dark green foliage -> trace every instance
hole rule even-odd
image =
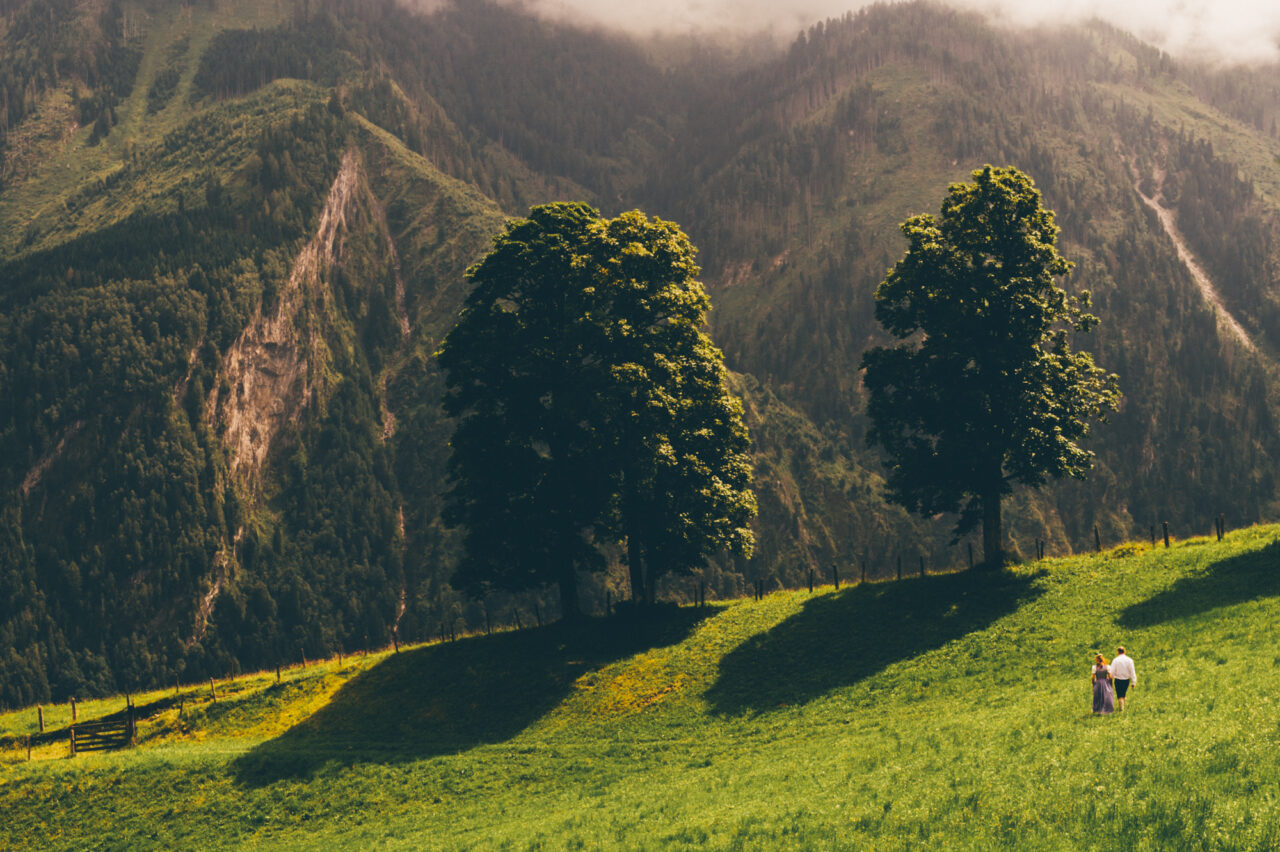
[[[909,248],[876,291],[876,318],[901,344],[867,350],[862,359],[872,427],[867,439],[885,448],[892,462],[888,484],[892,498],[921,515],[961,511],[956,537],[964,535],[982,518],[985,562],[990,566],[1004,565],[1000,502],[1018,484],[1034,487],[1063,476],[1083,477],[1092,465],[1092,454],[1079,446],[1094,421],[1118,406],[1118,379],[1096,366],[1088,353],[1071,351],[1069,333],[1091,331],[1098,319],[1088,313],[1088,293],[1070,298],[1054,281],[1072,268],[1056,249],[1058,229],[1030,179],[1016,169],[986,167],[973,173],[974,184],[952,184],[939,216],[915,215],[901,225]]]
[[[277,79],[288,77],[315,81],[330,86],[355,67],[342,53],[347,43],[337,22],[327,15],[319,15],[306,21],[268,30],[230,30],[219,34],[202,55],[193,83],[195,94],[226,98],[249,93]]]
[[[442,346],[438,359],[448,375],[447,413],[459,419],[452,442],[451,475],[454,481],[447,518],[466,529],[465,555],[455,583],[478,593],[488,586],[520,589],[551,582],[560,585],[566,617],[578,615],[576,571],[603,569],[604,562],[591,538],[610,499],[608,472],[599,465],[601,440],[590,413],[598,394],[606,388],[607,368],[593,360],[599,351],[591,313],[593,280],[583,255],[598,214],[585,204],[561,204],[532,209],[529,219],[512,222],[483,261],[467,273],[475,286],[457,323]]]
[[[730,395],[721,356],[701,331],[709,301],[697,282],[692,246],[676,226],[633,212],[605,222],[586,204],[556,204],[533,208],[528,219],[511,222],[488,255],[467,273],[476,286],[438,356],[448,375],[447,413],[460,419],[454,435],[449,519],[466,527],[465,555],[457,576],[460,585],[479,592],[491,585],[514,590],[557,581],[567,616],[577,615],[576,571],[603,568],[600,546],[615,537],[627,540],[633,596],[651,599],[655,577],[669,570],[686,571],[722,547],[749,553],[752,539],[746,525],[755,512],[740,404]]]

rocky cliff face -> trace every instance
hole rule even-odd
[[[373,226],[367,219],[367,187],[363,181],[358,152],[348,149],[321,210],[316,231],[297,257],[274,306],[259,307],[242,333],[223,357],[217,384],[209,393],[207,412],[229,452],[231,474],[240,488],[249,494],[257,491],[258,477],[270,451],[285,426],[295,423],[317,395],[324,395],[330,367],[322,325],[335,300],[328,283],[334,268],[341,264],[348,229]]]

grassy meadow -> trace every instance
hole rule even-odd
[[[555,849],[568,848],[818,848],[1259,849],[1280,846],[1280,728],[1276,711],[1280,696],[1280,528],[1272,525],[1155,548],[1131,543],[1102,554],[1043,560],[999,574],[960,573],[833,589],[789,591],[697,609],[668,607],[650,624],[619,615],[574,627],[529,628],[336,660],[217,683],[214,703],[207,684],[134,697],[142,719],[137,748],[67,759],[65,741],[38,743],[27,763],[24,736],[37,726],[34,707],[0,716],[0,849],[223,848]],[[1140,672],[1128,711],[1110,718],[1090,715],[1088,669],[1095,649],[1110,655],[1118,641],[1127,644]],[[120,711],[118,699],[80,704],[81,720]],[[70,711],[64,705],[45,710],[50,729],[65,727]]]

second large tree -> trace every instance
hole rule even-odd
[[[511,221],[491,252],[468,273],[475,286],[438,356],[447,373],[446,410],[458,420],[454,438],[449,517],[466,529],[466,549],[455,582],[476,593],[490,586],[516,590],[547,582],[559,584],[565,616],[577,615],[577,572],[602,568],[601,545],[612,541],[626,545],[633,596],[651,600],[656,577],[667,570],[688,570],[719,549],[751,551],[750,522],[755,513],[747,433],[741,419],[741,403],[729,392],[722,356],[703,332],[709,301],[696,276],[693,247],[678,226],[631,211],[609,221],[585,204],[559,204],[534,207],[527,219]]]
[[[973,183],[952,184],[939,216],[914,215],[901,225],[909,248],[876,291],[876,318],[901,344],[868,350],[863,357],[872,429],[868,437],[887,451],[892,464],[889,480],[891,496],[908,508],[924,515],[960,511],[959,535],[982,520],[985,563],[994,567],[1004,563],[1000,501],[1014,483],[1036,486],[1051,478],[1085,475],[1093,455],[1079,445],[1093,422],[1118,404],[1117,378],[1096,366],[1088,353],[1071,349],[1071,332],[1088,332],[1098,320],[1087,312],[1089,295],[1070,296],[1054,282],[1072,268],[1057,250],[1058,228],[1029,177],[1016,169],[987,167],[973,173]]]

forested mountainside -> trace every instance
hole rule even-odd
[[[386,0],[112,0],[0,0],[0,641],[0,703],[13,704],[196,678],[464,627],[555,612],[554,595],[467,601],[448,586],[459,540],[439,519],[450,426],[439,407],[442,382],[432,356],[465,295],[462,271],[483,253],[504,219],[548,199],[587,199],[609,216],[633,206],[678,222],[695,240],[714,304],[713,336],[726,353],[756,446],[759,548],[751,561],[714,563],[704,573],[713,594],[732,595],[754,578],[798,584],[811,568],[891,574],[897,564],[961,565],[949,518],[913,519],[884,500],[880,460],[866,446],[859,354],[882,338],[873,318],[872,291],[904,247],[895,226],[909,214],[936,210],[949,183],[988,162],[1027,170],[1058,214],[1072,291],[1091,290],[1102,326],[1078,344],[1121,377],[1124,407],[1091,441],[1099,462],[1092,478],[1015,496],[1008,513],[1011,552],[1028,554],[1040,538],[1057,554],[1091,546],[1095,523],[1107,540],[1141,534],[1166,519],[1176,534],[1206,531],[1220,511],[1235,525],[1275,516],[1277,507],[1277,210],[1280,206],[1277,70],[1191,67],[1102,24],[1036,32],[1001,29],[929,2],[877,6],[815,25],[779,51],[742,51],[689,40],[659,45],[543,21],[494,3],[461,0],[423,14]],[[587,582],[583,604],[597,610],[627,592],[622,570]]]

